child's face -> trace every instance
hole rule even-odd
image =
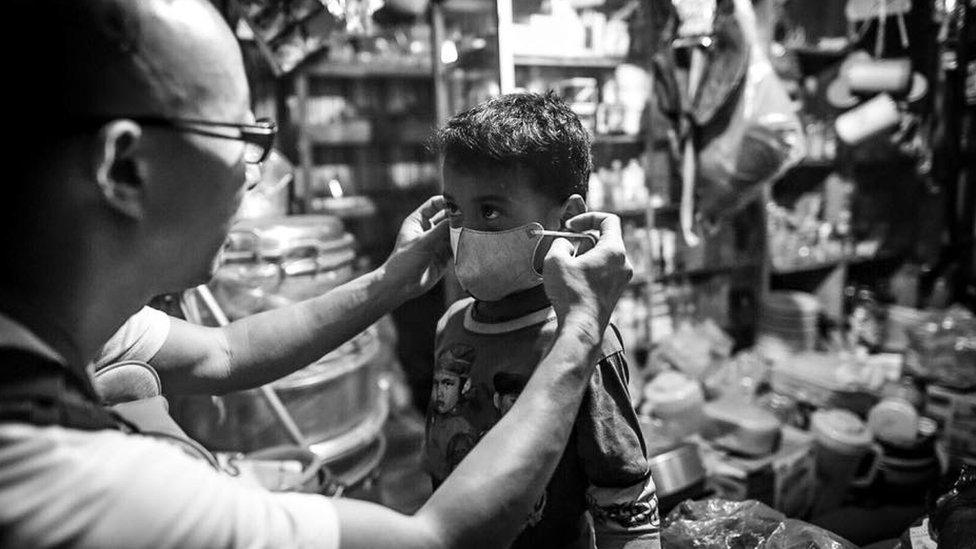
[[[462,379],[458,376],[439,370],[434,375],[432,391],[432,398],[434,408],[437,412],[442,414],[450,412],[459,402],[462,390]]]
[[[451,225],[455,228],[462,227],[483,231],[502,231],[535,222],[542,224],[545,229],[556,230],[561,227],[564,209],[562,204],[534,190],[531,173],[527,170],[516,168],[476,174],[457,170],[446,162],[443,168],[443,192]]]

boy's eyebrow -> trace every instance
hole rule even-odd
[[[485,201],[507,202],[511,202],[511,198],[507,195],[491,194],[484,195],[479,195],[475,197],[476,200]]]

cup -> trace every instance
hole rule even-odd
[[[836,133],[841,140],[850,145],[856,145],[875,135],[887,130],[897,125],[900,119],[900,114],[894,101],[888,94],[880,94],[869,101],[837,117],[835,123]]]
[[[847,410],[833,409],[816,411],[812,416],[810,428],[814,438],[814,451],[817,470],[817,484],[818,492],[814,510],[814,516],[838,507],[849,487],[866,487],[873,482],[880,466],[883,453],[882,447],[874,442],[871,431],[857,416]]]

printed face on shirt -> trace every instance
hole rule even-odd
[[[464,380],[459,376],[443,370],[439,370],[434,373],[432,396],[432,402],[435,411],[442,414],[450,412],[457,406],[461,396]]]
[[[517,399],[518,395],[514,394],[496,394],[495,401],[497,407],[501,415],[505,415],[512,407]]]

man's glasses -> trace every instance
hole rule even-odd
[[[151,126],[211,137],[241,141],[245,143],[244,161],[249,164],[259,164],[264,162],[270,155],[277,132],[277,126],[274,121],[266,118],[259,119],[252,123],[241,123],[221,122],[193,119],[171,118],[156,116],[136,116],[114,115],[110,117],[101,117],[83,120],[83,124],[103,124],[112,120],[127,119],[145,126]],[[236,135],[232,133],[223,133],[215,129],[236,130]]]
[[[209,121],[203,120],[141,116],[139,117],[114,117],[130,119],[142,125],[160,127],[200,135],[241,141],[245,143],[244,162],[251,164],[259,164],[264,162],[270,155],[277,132],[277,127],[274,121],[266,118],[258,119],[252,124]],[[237,135],[208,130],[207,128],[222,128],[238,131]]]

